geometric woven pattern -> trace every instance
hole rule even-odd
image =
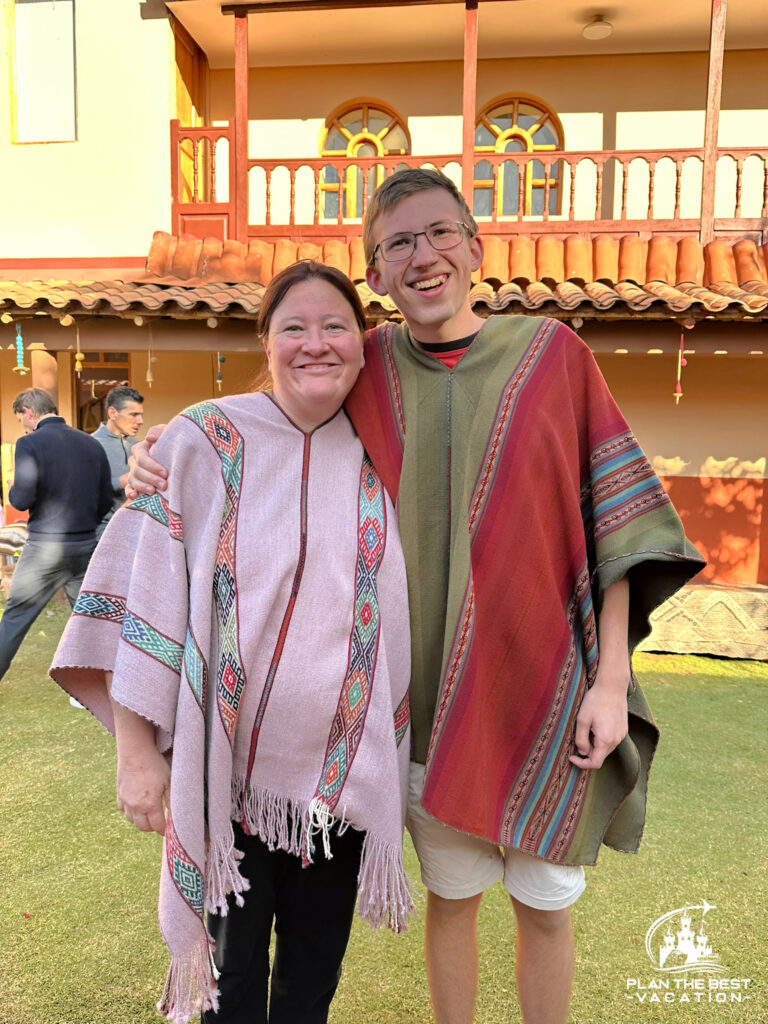
[[[396,744],[399,747],[410,722],[409,696],[407,692],[406,693],[394,714],[394,724]]]
[[[120,624],[126,612],[125,599],[121,597],[86,591],[81,591],[74,606],[73,614],[102,619]]]
[[[369,702],[378,649],[380,613],[377,590],[377,576],[385,545],[386,524],[383,487],[366,453],[363,459],[359,492],[358,554],[349,663],[330,733],[324,768],[315,795],[333,809],[337,804],[361,737]]]
[[[159,494],[152,495],[140,495],[126,507],[132,510],[144,512],[157,521],[168,528],[171,539],[183,541],[183,534],[181,518],[178,514],[171,511],[166,500]]]
[[[654,507],[669,503],[669,498],[649,462],[632,434],[625,433],[607,441],[590,454],[590,473],[592,481],[592,510],[594,537],[598,541]]]
[[[188,625],[183,658],[184,674],[197,702],[201,709],[205,708],[208,672],[206,663],[191,631]]]
[[[225,501],[217,548],[214,575],[214,597],[218,627],[217,704],[221,719],[231,745],[234,741],[240,699],[245,682],[238,642],[238,613],[235,565],[235,539],[242,479],[243,439],[229,419],[212,403],[201,403],[185,410],[183,414],[201,429],[218,454],[225,488]]]
[[[126,610],[121,629],[121,637],[125,642],[148,655],[169,668],[176,673],[180,673],[183,653],[182,645],[161,633],[144,620]]]
[[[164,842],[166,860],[169,873],[179,893],[195,914],[202,919],[203,915],[203,882],[202,873],[186,853],[178,838],[170,811],[167,812]]]
[[[558,859],[570,840],[581,813],[589,772],[576,769],[570,762],[574,721],[580,703],[579,694],[581,681],[592,682],[597,652],[595,621],[588,571],[585,565],[577,579],[575,589],[567,606],[567,616],[573,637],[582,632],[582,643],[572,641],[559,671],[558,682],[540,729],[535,747],[531,748],[526,763],[510,788],[505,807],[501,836],[503,843],[531,853],[535,852]],[[574,628],[574,622],[579,622],[583,629]]]

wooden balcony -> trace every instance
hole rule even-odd
[[[588,152],[474,153],[474,182],[468,201],[483,233],[509,238],[519,235],[635,235],[645,239],[655,234],[700,236],[703,219],[713,222],[715,238],[749,238],[759,243],[768,241],[768,151],[758,148],[718,148],[713,188],[705,186],[704,148],[667,151],[599,151]],[[234,126],[185,128],[171,121],[173,233],[225,239],[237,237],[235,224],[247,224],[245,241],[256,238],[325,241],[359,236],[367,203],[375,187],[398,168],[424,166],[438,167],[461,186],[462,156],[458,154],[384,157],[247,160],[244,166],[236,166]]]

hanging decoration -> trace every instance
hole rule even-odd
[[[74,358],[75,362],[75,369],[78,379],[81,377],[83,365],[85,359],[85,355],[82,351],[80,345],[79,325],[75,324],[76,330],[76,350]]]
[[[154,381],[154,377],[152,369],[152,362],[154,361],[152,355],[152,326],[151,323],[148,325],[149,337],[147,355],[147,368],[145,378],[146,383],[151,388]]]
[[[226,361],[226,357],[222,356],[220,351],[217,351],[217,369],[216,382],[218,387],[218,391],[221,392],[223,379],[222,372],[222,366]]]
[[[24,351],[21,324],[17,322],[16,327],[16,365],[12,368],[14,372],[24,376],[31,370],[24,365]]]
[[[684,323],[680,336],[677,364],[677,375],[675,387],[673,395],[677,406],[680,400],[683,396],[682,383],[682,370],[687,364],[687,360],[685,356],[685,329],[691,329],[693,324]]]

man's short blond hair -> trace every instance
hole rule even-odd
[[[463,221],[473,238],[479,233],[479,229],[463,196],[452,180],[440,171],[428,168],[409,168],[395,172],[382,183],[374,194],[367,208],[363,225],[363,240],[366,262],[370,265],[375,247],[373,228],[377,219],[383,214],[391,210],[407,197],[420,192],[440,188],[449,193],[459,206]]]

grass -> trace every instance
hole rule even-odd
[[[642,655],[636,666],[664,734],[652,777],[648,824],[640,855],[634,858],[603,849],[598,867],[588,871],[587,891],[573,910],[577,956],[571,1024],[761,1024],[768,1019],[766,825],[766,737],[768,733],[768,665],[691,657]],[[0,937],[0,1024],[149,1024],[158,1020],[154,1007],[165,977],[167,956],[155,923],[160,839],[140,834],[125,823],[114,805],[114,743],[86,712],[74,710],[46,673],[68,610],[55,602],[37,621],[0,688],[0,904],[5,922]],[[376,935],[356,921],[331,1024],[427,1024],[431,1021],[422,953],[424,900],[407,936]],[[654,972],[643,947],[646,930],[660,914],[705,899],[718,908],[707,917],[709,937],[730,978],[751,979],[749,1000],[738,1003],[697,1002],[668,1004],[627,999],[628,978],[647,985]],[[504,891],[499,885],[485,895],[480,918],[481,972],[476,1024],[513,1024],[520,1021],[514,978],[514,920]],[[419,875],[410,844],[406,853],[411,876]]]

